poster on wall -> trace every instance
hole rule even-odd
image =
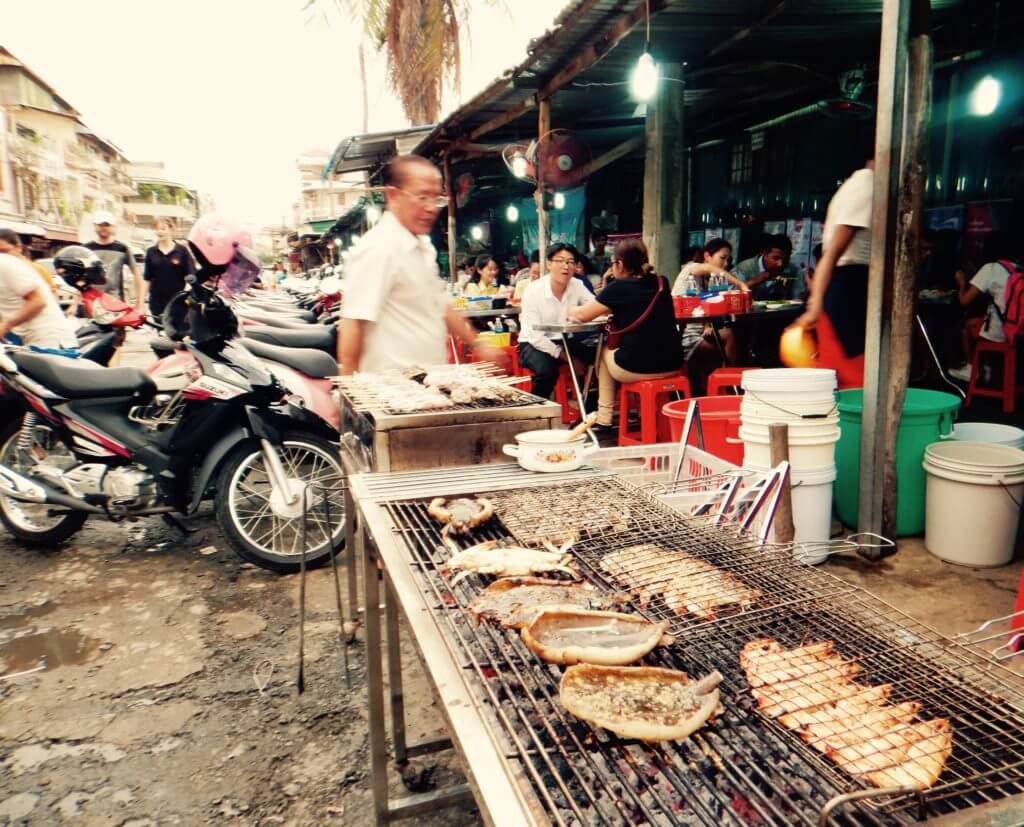
[[[980,267],[987,255],[986,241],[993,232],[1008,230],[1012,201],[1006,200],[968,203],[965,208],[964,238],[963,245],[965,261],[972,263],[976,267]]]
[[[950,206],[933,208],[925,210],[925,225],[930,230],[937,231],[951,230],[960,232],[964,229],[964,216],[965,210],[963,205]]]
[[[767,235],[776,235],[785,234],[787,231],[786,224],[788,223],[784,220],[779,221],[765,221],[763,224],[763,232]]]
[[[738,257],[740,240],[740,228],[736,227],[737,228],[726,228],[722,237],[730,244],[734,261]]]
[[[723,227],[715,227],[713,228],[707,228],[704,232],[704,245],[713,239],[714,239],[723,237],[725,231]]]
[[[803,218],[799,219],[792,219],[786,222],[786,233],[792,244],[791,264],[799,269],[801,274],[805,274],[809,264],[812,234],[812,226],[814,222],[811,218]]]

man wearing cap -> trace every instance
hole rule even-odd
[[[143,312],[145,297],[143,280],[129,247],[123,243],[114,239],[115,223],[113,215],[106,211],[98,211],[93,218],[96,239],[83,245],[96,253],[103,263],[106,271],[106,283],[103,287],[105,292],[126,301],[123,277],[123,267],[128,267],[134,278],[134,293],[135,307],[138,312]]]

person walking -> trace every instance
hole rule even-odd
[[[14,230],[7,228],[0,228],[0,253],[8,253],[16,256],[27,262],[41,277],[56,297],[57,294],[57,286],[51,274],[46,268],[30,258],[19,236]]]
[[[148,301],[151,318],[160,319],[168,302],[185,288],[185,279],[196,271],[190,254],[184,245],[174,241],[174,225],[168,218],[158,218],[155,223],[158,242],[146,251],[144,262],[143,279],[148,284]]]
[[[386,211],[377,224],[358,241],[346,263],[346,292],[342,303],[338,353],[341,375],[446,363],[448,335],[474,347],[482,360],[503,361],[503,351],[478,343],[478,333],[448,302],[445,282],[440,278],[436,252],[428,236],[442,206],[447,203],[442,194],[441,174],[429,160],[415,155],[402,155],[391,160],[384,169]]]
[[[145,289],[143,280],[129,247],[115,238],[115,224],[113,215],[106,211],[100,211],[94,214],[93,221],[96,238],[83,246],[94,251],[103,262],[106,272],[106,283],[103,287],[104,291],[127,301],[123,273],[125,266],[131,271],[134,281],[134,305],[136,310],[141,313],[145,305]]]

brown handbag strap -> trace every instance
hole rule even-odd
[[[645,321],[653,310],[664,289],[664,279],[658,274],[658,288],[650,304],[640,316],[627,326],[621,329],[615,329],[609,321],[608,327],[608,331],[611,335],[620,336],[633,331],[635,329]]]

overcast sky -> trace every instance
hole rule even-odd
[[[122,148],[131,160],[162,160],[181,182],[212,195],[219,209],[251,223],[291,222],[291,206],[299,194],[295,158],[309,148],[333,149],[342,137],[362,131],[357,51],[360,29],[334,13],[328,21],[302,9],[306,0],[119,0],[11,0],[5,5],[0,42],[67,98],[90,126]],[[527,42],[547,29],[567,0],[505,0],[501,7],[474,0],[468,47],[464,53],[462,101],[468,100],[499,74],[524,59]],[[368,64],[371,132],[408,126],[397,102],[385,86],[383,61],[375,58]],[[452,109],[459,103],[453,97],[445,108]]]

